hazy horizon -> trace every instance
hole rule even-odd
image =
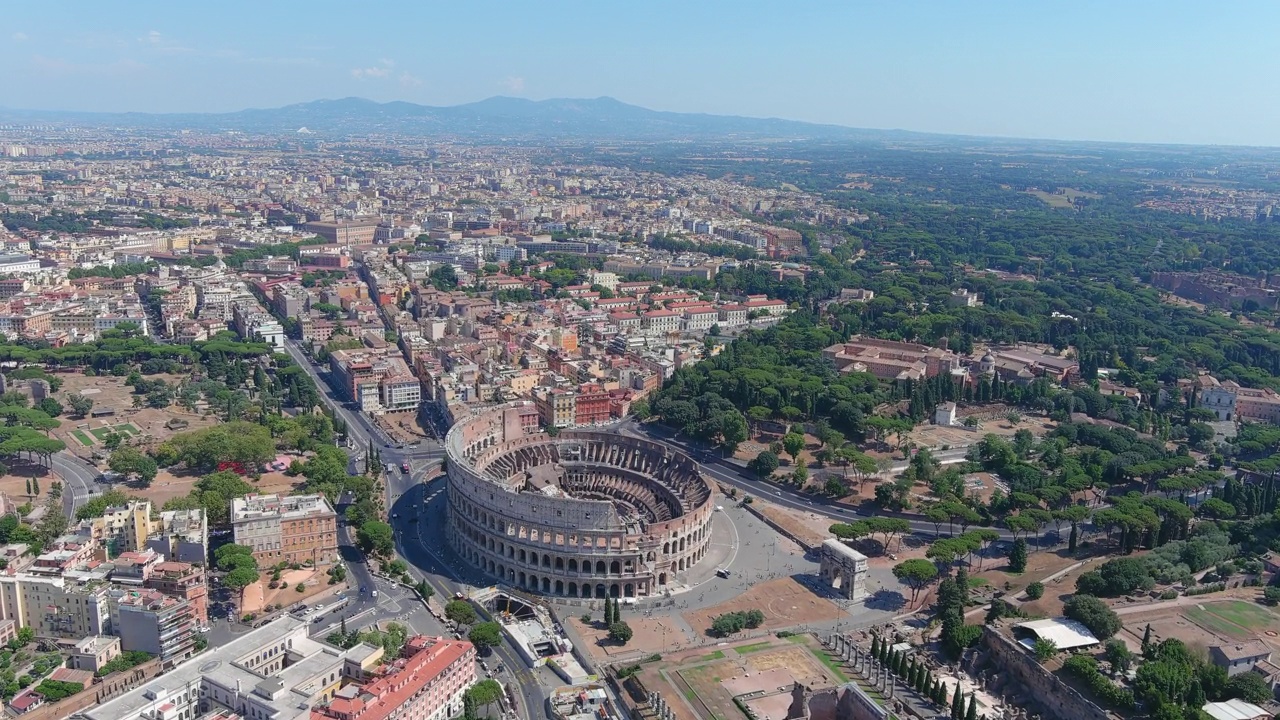
[[[703,2],[607,7],[568,1],[516,6],[482,1],[465,5],[410,5],[377,13],[329,0],[256,6],[243,0],[229,0],[216,10],[141,0],[120,7],[47,4],[10,7],[1,31],[0,59],[14,71],[2,104],[13,109],[78,112],[218,113],[350,97],[448,107],[502,95],[535,100],[608,97],[652,110],[785,119],[849,127],[1005,138],[1195,145],[1280,146],[1280,100],[1266,90],[1280,64],[1268,36],[1280,6],[1256,1],[1211,7],[1189,2],[1079,3],[1066,10],[1003,1],[968,7],[931,1],[901,6]]]

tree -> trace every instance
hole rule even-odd
[[[394,550],[394,531],[389,524],[376,520],[371,520],[362,524],[357,532],[357,540],[364,552],[383,557],[389,557]]]
[[[82,418],[88,416],[94,405],[94,400],[83,395],[76,393],[67,396],[67,402],[74,414]]]
[[[977,720],[976,702],[975,695],[971,693],[969,700],[965,717],[965,720]]]
[[[475,622],[477,616],[473,607],[466,600],[456,599],[446,604],[445,611],[446,617],[461,625],[469,625]]]
[[[1064,615],[1083,624],[1100,640],[1108,639],[1121,629],[1122,624],[1120,619],[1113,610],[1097,597],[1081,594],[1075,594],[1064,603]]]
[[[1015,573],[1021,573],[1026,570],[1027,560],[1027,545],[1024,539],[1018,538],[1013,543],[1009,553],[1009,571]]]
[[[64,409],[61,403],[51,397],[46,397],[35,405],[35,409],[39,410],[52,418],[56,418],[63,413]]]
[[[420,580],[415,589],[423,600],[429,600],[435,593],[434,588],[425,580]]]
[[[627,623],[618,619],[610,625],[608,633],[610,639],[619,644],[624,645],[629,642],[633,635],[633,631]]]
[[[893,575],[912,589],[912,596],[911,600],[912,606],[916,603],[920,590],[932,583],[938,577],[938,569],[933,563],[923,559],[911,559],[894,566],[892,570]]]
[[[1044,591],[1044,587],[1043,583],[1036,581],[1028,585],[1026,589],[1026,593],[1029,599],[1034,600],[1040,599],[1043,595]]]
[[[242,566],[257,568],[257,563],[253,555],[252,548],[233,543],[220,546],[214,553],[214,560],[218,568],[227,571]]]
[[[1058,649],[1056,644],[1053,640],[1046,638],[1037,638],[1033,645],[1033,651],[1037,659],[1042,663],[1050,659],[1057,653]]]
[[[246,566],[238,566],[227,574],[223,581],[224,586],[233,590],[239,591],[241,604],[243,604],[243,592],[246,587],[258,581],[259,577],[258,569]]]
[[[489,649],[498,645],[501,643],[501,626],[496,622],[483,622],[477,624],[472,627],[468,635],[468,640],[474,645],[483,653]]]
[[[1131,667],[1133,659],[1133,655],[1124,642],[1113,638],[1106,641],[1104,652],[1106,658],[1114,670],[1121,673],[1126,672]]]
[[[1231,677],[1227,682],[1226,692],[1229,697],[1236,698],[1252,703],[1262,703],[1273,699],[1271,691],[1262,676],[1254,672],[1243,672]]]
[[[779,459],[773,452],[767,450],[759,453],[750,463],[751,470],[758,476],[762,478],[766,478],[772,475],[778,468],[780,464]]]
[[[1268,586],[1264,588],[1262,602],[1267,605],[1272,606],[1280,605],[1280,586]]]
[[[964,696],[960,684],[957,683],[952,699],[951,708],[951,716],[952,720],[962,720],[964,709]]]
[[[805,439],[803,435],[796,433],[787,433],[782,440],[783,446],[787,454],[791,456],[793,464],[798,461],[798,457],[805,447]]]

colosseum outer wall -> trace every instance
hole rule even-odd
[[[693,460],[656,443],[611,433],[567,430],[552,438],[528,421],[529,406],[518,402],[464,419],[450,430],[445,445],[448,462],[450,543],[463,558],[509,586],[544,594],[571,597],[641,597],[659,594],[680,584],[681,578],[705,556],[710,540],[714,493]],[[594,497],[569,497],[549,487],[543,492],[529,486],[527,477],[551,465],[574,494]]]

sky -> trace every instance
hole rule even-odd
[[[448,106],[503,95],[534,99],[607,96],[657,110],[784,118],[867,128],[1050,139],[1280,146],[1280,94],[1273,83],[1280,74],[1280,3],[1261,0],[1222,2],[1170,0],[1073,1],[835,0],[824,2],[761,0],[590,0],[471,0],[396,2],[221,0],[216,2],[46,0],[8,5],[0,18],[0,106],[44,110],[168,112],[222,112],[350,96]]]

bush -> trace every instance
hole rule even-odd
[[[1194,596],[1224,591],[1226,587],[1225,583],[1215,583],[1187,589],[1185,595],[1190,596]]]
[[[299,593],[305,592],[306,588],[304,583],[300,582],[295,586],[295,591]]]
[[[711,634],[718,637],[724,637],[748,628],[755,628],[764,622],[764,614],[758,608],[748,611],[727,613],[714,618],[710,630]]]
[[[1056,643],[1050,639],[1042,638],[1037,638],[1033,645],[1033,651],[1037,659],[1043,663],[1050,659],[1057,654],[1058,650]]]
[[[1274,606],[1280,604],[1280,586],[1269,586],[1264,589],[1263,594],[1262,602],[1267,605]]]
[[[1100,640],[1104,640],[1113,636],[1122,626],[1120,618],[1102,601],[1096,597],[1083,594],[1077,594],[1070,598],[1064,605],[1064,615],[1083,624]]]
[[[1028,585],[1025,592],[1028,598],[1032,600],[1038,600],[1044,595],[1044,586],[1042,582],[1037,581]]]
[[[1090,689],[1106,704],[1118,709],[1125,710],[1133,709],[1135,705],[1135,699],[1132,692],[1113,683],[1098,671],[1098,662],[1088,655],[1073,655],[1064,662],[1062,670],[1079,678],[1089,685]]]

